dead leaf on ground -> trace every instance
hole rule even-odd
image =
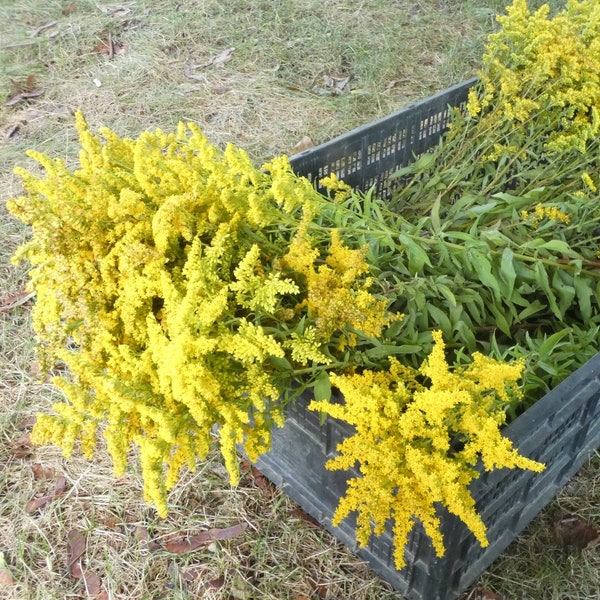
[[[230,60],[235,49],[234,47],[230,47],[225,49],[219,53],[211,57],[206,61],[196,66],[195,68],[204,68],[210,66],[222,66],[226,62]]]
[[[64,16],[68,16],[76,10],[77,6],[75,2],[71,2],[71,3],[64,7],[63,7],[62,11],[61,11]]]
[[[468,598],[468,600],[503,600],[501,596],[492,591],[487,588],[485,588],[478,586]]]
[[[106,40],[96,45],[92,50],[93,53],[97,53],[106,55],[110,59],[114,58],[114,56],[122,55],[126,53],[126,48],[109,32]]]
[[[30,465],[34,475],[34,479],[38,481],[43,481],[53,479],[55,475],[55,468],[47,466],[43,466],[42,464],[37,463]]]
[[[47,495],[42,497],[32,499],[28,501],[25,507],[25,511],[30,514],[40,509],[45,507],[47,505],[54,499],[52,495]]]
[[[101,593],[101,581],[99,576],[95,572],[84,572],[82,577],[86,590],[87,596],[93,598],[98,599]]]
[[[299,153],[315,146],[315,144],[312,139],[308,136],[304,136],[298,143],[291,148],[290,153],[291,155]]]
[[[67,555],[69,572],[74,578],[81,579],[83,572],[81,561],[86,549],[87,538],[87,534],[85,531],[72,529],[67,534],[68,543],[67,546]]]
[[[121,17],[129,15],[131,13],[131,9],[129,7],[122,5],[114,5],[106,6],[99,3],[95,3],[96,7],[107,16],[112,17]]]
[[[322,530],[322,527],[318,520],[313,517],[299,507],[297,507],[290,510],[288,514],[291,516],[302,520],[309,524],[314,526]]]
[[[196,535],[181,537],[166,543],[164,547],[169,552],[179,554],[191,552],[203,545],[218,540],[231,539],[237,537],[243,533],[247,527],[247,523],[241,523],[230,527],[219,529],[211,529]]]
[[[21,92],[13,96],[4,102],[6,106],[12,106],[18,104],[19,102],[42,96],[44,94],[43,90],[34,90],[36,91],[25,92]]]
[[[42,25],[37,28],[30,33],[31,37],[37,37],[41,33],[49,29],[57,28],[56,32],[52,34],[52,38],[58,34],[58,23],[55,19]]]
[[[65,476],[61,473],[58,477],[53,494],[31,499],[26,505],[25,509],[27,513],[32,513],[44,507],[56,499],[63,495],[66,489],[67,481]]]
[[[311,91],[318,95],[333,96],[337,96],[350,91],[350,87],[349,84],[352,76],[344,76],[326,75],[328,74],[322,76],[322,85],[313,85]]]
[[[600,542],[600,531],[590,523],[574,515],[570,515],[556,514],[553,526],[553,531],[556,544],[560,547],[566,549],[570,548],[583,550],[594,546]]]
[[[259,469],[252,465],[251,470],[253,478],[255,485],[268,495],[271,496],[275,493],[276,489],[275,487],[265,476]]]
[[[11,586],[15,584],[14,578],[12,574],[6,565],[4,554],[0,552],[0,590]]]
[[[22,305],[26,303],[35,296],[35,292],[24,290],[17,293],[3,298],[0,304],[0,313],[9,311],[18,306]],[[22,96],[28,92],[23,92],[17,95]],[[41,92],[37,95],[40,95],[44,92]],[[6,104],[9,105],[8,102],[7,100]]]
[[[14,458],[23,459],[31,458],[34,452],[34,446],[31,441],[29,433],[24,433],[16,440],[12,441],[8,443],[9,452]]]
[[[394,79],[389,82],[386,86],[385,90],[390,90],[405,83],[407,83],[411,80],[404,78],[406,79]]]
[[[328,585],[319,583],[316,579],[309,577],[308,582],[310,586],[316,594],[319,599],[325,600],[328,595]]]
[[[29,416],[24,418],[17,424],[17,428],[21,431],[29,429],[35,424],[36,420],[37,419],[33,416]]]
[[[0,589],[8,587],[13,586],[15,582],[11,572],[6,568],[0,568]]]

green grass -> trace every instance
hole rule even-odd
[[[73,162],[78,158],[72,113],[81,108],[93,128],[106,124],[122,135],[136,136],[146,128],[172,129],[180,119],[198,123],[211,141],[223,145],[230,141],[246,149],[257,163],[291,150],[307,135],[317,144],[476,74],[486,34],[494,29],[494,14],[503,8],[504,0],[307,0],[296,2],[281,0],[130,0],[108,4],[87,0],[69,1],[0,0],[0,98],[3,102],[24,91],[43,90],[43,95],[0,107],[0,194],[3,201],[19,193],[19,181],[11,172],[16,163],[32,167],[23,150],[30,147]],[[66,555],[68,531],[79,528],[88,531],[86,565],[99,574],[111,599],[136,600],[211,598],[390,600],[399,596],[321,528],[315,526],[279,491],[259,485],[247,474],[238,488],[231,489],[217,456],[183,478],[170,497],[172,511],[163,521],[142,502],[142,481],[134,465],[126,476],[115,480],[106,450],[101,447],[93,464],[77,456],[65,461],[55,448],[37,448],[30,458],[16,458],[7,444],[22,436],[35,412],[48,411],[59,396],[49,383],[38,381],[28,302],[0,313],[0,550],[16,583],[0,590],[0,596],[16,600],[60,599],[82,595],[81,583],[69,575]],[[557,506],[598,523],[598,460],[594,461],[483,576],[481,583],[506,597],[533,600],[600,598],[597,553],[563,556],[550,539],[551,513]],[[10,256],[27,235],[27,229],[12,219],[0,204],[0,305],[24,290],[26,269],[10,264]],[[177,536],[241,522],[249,524],[243,535],[209,545],[187,556],[149,549],[143,534],[161,544]],[[54,481],[36,481],[31,466],[37,462],[67,475],[67,493],[41,510],[30,514],[24,509],[31,498],[53,492]],[[350,77],[349,89],[338,95],[321,94],[325,77]],[[197,67],[227,48],[235,48],[230,60],[219,66]],[[113,57],[98,51],[110,36],[115,43]]]

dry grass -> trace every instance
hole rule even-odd
[[[76,155],[72,112],[81,107],[92,126],[106,125],[132,137],[147,128],[172,129],[178,120],[195,121],[215,143],[233,142],[245,148],[257,162],[290,150],[306,135],[316,144],[474,74],[485,36],[493,27],[493,14],[504,6],[503,0],[306,0],[297,3],[284,0],[129,0],[108,4],[86,0],[68,1],[0,0],[0,100],[14,100],[18,93],[43,91],[43,95],[0,106],[0,194],[3,200],[18,193],[18,182],[10,172],[16,163],[30,165],[23,153],[28,146],[74,162]],[[21,600],[85,598],[82,582],[69,574],[67,552],[69,531],[87,531],[86,566],[100,576],[110,599],[325,599],[390,600],[398,596],[348,551],[312,523],[285,496],[248,472],[239,487],[232,490],[215,455],[194,474],[186,475],[170,497],[170,517],[161,521],[141,500],[142,484],[134,462],[127,476],[114,480],[108,456],[101,447],[93,464],[77,457],[65,461],[55,448],[37,448],[29,456],[18,456],[9,444],[27,432],[36,411],[47,411],[58,393],[48,384],[38,381],[28,302],[0,312],[0,551],[15,585],[0,587],[0,597]],[[484,577],[482,582],[511,598],[530,598],[534,600],[600,598],[597,554],[562,557],[548,541],[548,510]],[[0,305],[19,296],[26,278],[24,267],[10,265],[10,256],[28,232],[8,216],[2,203],[0,210]],[[598,523],[598,460],[571,484],[555,504]],[[209,544],[189,555],[169,554],[163,545],[178,536],[244,523],[248,528],[238,537]],[[52,493],[59,473],[66,475],[66,492],[39,511],[26,511],[29,500]],[[339,95],[326,94],[326,77],[351,77],[349,88]],[[228,62],[204,67],[199,66],[228,48],[235,48]],[[38,463],[55,471],[48,481],[35,477],[32,467]]]

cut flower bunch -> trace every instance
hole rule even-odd
[[[256,169],[243,151],[229,144],[223,152],[211,145],[194,125],[180,125],[176,133],[145,132],[136,140],[122,138],[105,127],[93,135],[81,113],[75,119],[81,142],[80,168],[71,171],[64,162],[30,151],[47,172],[40,178],[19,167],[27,194],[8,202],[11,213],[32,226],[33,236],[15,256],[31,262],[31,282],[37,297],[33,318],[43,365],[66,396],[51,415],[38,415],[33,440],[60,445],[68,456],[78,441],[84,454],[92,458],[99,431],[106,440],[117,475],[124,472],[132,445],[138,448],[147,499],[165,516],[168,494],[183,467],[194,469],[217,437],[233,485],[239,479],[238,446],[253,460],[269,449],[271,429],[283,424],[286,405],[308,388],[315,394],[311,409],[345,420],[356,428],[327,467],[335,469],[359,468],[336,512],[336,523],[357,510],[359,543],[364,544],[393,518],[398,569],[404,565],[404,544],[416,518],[422,522],[440,556],[444,549],[437,508],[440,503],[462,520],[484,546],[486,532],[468,489],[480,461],[485,471],[503,467],[542,470],[543,465],[519,455],[500,431],[505,422],[584,362],[597,350],[600,327],[597,187],[600,183],[599,127],[600,75],[600,10],[595,1],[572,1],[552,19],[546,7],[531,15],[524,0],[515,0],[488,45],[480,84],[472,91],[467,111],[454,113],[451,129],[439,147],[396,174],[397,190],[391,201],[355,192],[332,174],[320,182],[328,194],[319,193],[307,179],[294,175],[285,156]],[[331,402],[331,385],[343,393],[343,402]]]

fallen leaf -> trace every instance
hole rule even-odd
[[[32,500],[28,501],[25,507],[25,511],[30,514],[44,507],[50,503],[54,499],[52,495],[47,495],[42,497],[32,499]]]
[[[84,572],[82,577],[86,590],[88,597],[97,599],[101,592],[101,581],[99,576],[95,572]]]
[[[289,511],[290,516],[298,518],[322,530],[322,527],[318,520],[314,518],[302,509],[299,506]]]
[[[349,91],[349,84],[352,76],[345,76],[323,75],[322,80],[322,86],[314,85],[311,90],[314,93],[318,95],[325,95],[336,96]]]
[[[22,101],[41,96],[44,92],[41,90],[35,90],[37,91],[23,92],[19,93],[6,100],[5,103],[6,106],[12,106]]]
[[[112,17],[120,17],[125,16],[131,13],[131,9],[127,7],[120,5],[104,6],[96,2],[96,7],[107,16]]]
[[[493,592],[487,588],[479,586],[474,590],[473,595],[469,596],[469,600],[502,600],[502,596]]]
[[[58,477],[55,487],[53,499],[60,497],[64,493],[66,489],[67,481],[65,475],[61,473]]]
[[[0,552],[0,590],[4,588],[12,586],[15,582],[12,574],[6,565],[4,554]]]
[[[75,2],[71,2],[71,3],[64,7],[61,12],[64,16],[68,16],[69,15],[73,12],[75,11],[77,6]]]
[[[55,475],[55,469],[52,467],[46,467],[41,464],[37,463],[30,466],[32,470],[34,475],[34,479],[38,481],[43,481],[53,479]]]
[[[74,529],[69,531],[67,535],[68,542],[67,547],[67,555],[69,572],[74,577],[78,579],[82,578],[83,573],[81,561],[86,549],[87,533],[84,531]]]
[[[226,49],[215,55],[209,58],[208,60],[201,64],[196,66],[196,68],[204,68],[212,65],[217,66],[221,66],[232,58],[232,54],[236,48],[231,47]]]
[[[100,43],[95,46],[92,50],[93,53],[98,53],[107,55],[110,60],[115,56],[125,54],[126,50],[124,46],[108,31],[107,40]]]
[[[319,583],[310,577],[309,576],[308,582],[311,587],[315,592],[320,599],[325,600],[328,595],[328,585]]]
[[[166,543],[164,548],[169,552],[179,554],[191,552],[195,550],[202,545],[218,540],[230,539],[237,537],[243,533],[247,527],[247,523],[241,523],[230,527],[219,529],[211,529],[196,535],[179,538]]]
[[[192,71],[197,67],[195,67],[186,61],[183,66],[184,75],[188,78],[208,83],[206,76],[202,74],[197,74]]]
[[[406,83],[410,81],[409,79],[393,79],[387,84],[385,89],[388,90],[392,89],[402,84]]]
[[[15,294],[10,295],[2,299],[0,306],[0,312],[4,312],[10,310],[27,302],[35,296],[35,292],[23,290]]]
[[[53,28],[58,25],[58,22],[55,20],[48,22],[32,31],[30,35],[32,36],[30,37],[35,37],[45,30]]]
[[[122,521],[120,518],[113,516],[103,518],[99,519],[99,523],[103,525],[108,529],[113,531],[117,530]]]
[[[10,571],[6,568],[0,568],[0,589],[14,585],[14,579]]]
[[[276,489],[274,485],[269,481],[259,469],[252,465],[251,470],[253,478],[255,485],[268,495],[271,496],[275,493]]]
[[[9,127],[5,133],[4,139],[9,140],[16,136],[19,131],[20,130],[23,123],[16,123]]]
[[[558,514],[555,518],[553,526],[554,537],[558,546],[566,549],[571,548],[586,549],[592,547],[600,542],[600,531],[590,523],[574,515],[566,515]]]
[[[299,153],[310,148],[314,147],[315,145],[312,139],[308,136],[304,136],[291,150],[290,153],[291,155]]]
[[[21,430],[22,431],[28,429],[29,429],[35,424],[36,420],[37,419],[33,416],[29,416],[22,419],[17,425],[17,429]]]
[[[8,443],[9,450],[14,458],[23,459],[29,458],[33,455],[34,451],[34,447],[30,440],[30,436],[29,433],[25,433],[18,438],[18,439]]]

